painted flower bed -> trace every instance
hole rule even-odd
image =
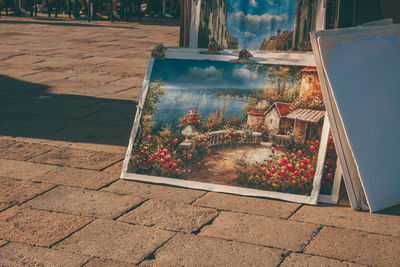
[[[297,142],[293,144],[286,149],[279,149],[279,147],[273,147],[271,157],[262,163],[250,165],[248,164],[244,164],[237,169],[238,176],[237,181],[241,185],[252,188],[264,190],[271,190],[280,192],[310,195],[313,185],[313,180],[315,173],[315,169],[311,166],[316,166],[315,162],[316,162],[318,153],[319,141],[312,142],[308,141],[305,143]]]

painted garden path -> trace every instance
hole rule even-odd
[[[234,180],[236,177],[235,168],[239,167],[241,163],[247,162],[248,163],[252,163],[261,162],[266,159],[270,156],[272,152],[268,147],[262,146],[243,146],[235,148],[229,148],[223,149],[217,152],[213,155],[204,161],[204,166],[203,170],[199,172],[193,180],[201,182],[206,182],[229,185],[237,185]]]

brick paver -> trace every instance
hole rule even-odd
[[[33,158],[33,157],[41,155],[52,150],[56,148],[51,146],[39,144],[32,144],[28,143],[16,142],[10,146],[5,149],[0,149],[0,158],[5,159],[23,161]]]
[[[291,253],[281,264],[280,266],[284,267],[301,266],[318,266],[341,267],[359,267],[366,266],[362,264],[352,263],[347,261],[343,261],[335,259],[325,258],[323,257],[304,254],[295,253]]]
[[[105,258],[124,261],[137,264],[150,254],[166,241],[174,235],[174,233],[162,230],[142,226],[132,225],[120,222],[105,220],[97,220],[80,231],[76,233],[69,238],[54,246],[55,249]]]
[[[188,203],[192,202],[206,193],[203,191],[186,189],[169,186],[154,185],[138,182],[128,181],[124,180],[120,180],[101,190],[106,191],[113,192],[121,194],[129,194],[145,198],[150,198],[163,199],[169,201]]]
[[[32,180],[68,186],[85,188],[90,189],[98,189],[114,181],[119,178],[119,175],[115,175],[110,173],[102,172],[98,171],[81,169],[65,167],[57,167],[44,174],[40,175],[36,175]]]
[[[58,168],[50,165],[39,164],[28,162],[16,161],[12,160],[0,159],[0,176],[21,179],[30,179],[34,177],[40,176],[51,170]]]
[[[12,204],[17,203],[21,203],[25,201],[54,187],[54,185],[39,183],[34,183],[27,181],[23,181],[17,180],[10,178],[0,177],[0,202],[3,202]]]
[[[344,227],[350,229],[359,230],[373,233],[377,233],[396,236],[400,237],[400,216],[396,216],[381,214],[371,214],[367,212],[355,212],[347,207],[333,206],[325,206],[319,207],[303,206],[291,219],[300,221],[320,224],[339,227]]]
[[[39,163],[44,163],[58,165],[63,165],[67,166],[87,169],[100,170],[124,158],[119,154],[104,152],[90,151],[81,149],[67,148],[65,149],[61,149],[55,150],[38,157],[34,158],[33,161]]]
[[[284,220],[266,217],[228,212],[221,212],[212,224],[204,227],[201,231],[200,235],[240,241],[260,245],[269,246],[291,250],[298,251],[302,250],[312,238],[320,226],[311,224],[292,222]]]
[[[125,263],[120,261],[116,261],[102,258],[94,258],[91,260],[86,264],[85,263],[85,267],[133,267],[138,265],[131,263]]]
[[[177,46],[179,34],[178,20],[144,18],[143,23],[132,22],[74,21],[61,14],[57,20],[47,20],[43,14],[40,20],[2,16],[0,22],[0,178],[4,183],[0,190],[0,265],[91,266],[131,266],[137,264],[144,266],[200,266],[204,265],[225,266],[356,266],[362,265],[399,266],[399,205],[380,214],[361,213],[351,210],[347,200],[341,207],[321,205],[317,207],[266,199],[245,197],[130,181],[118,180],[122,166],[150,52],[154,45],[161,42],[168,46]],[[117,219],[95,219],[96,217]]]
[[[197,200],[194,204],[200,206],[216,208],[220,210],[232,211],[259,215],[263,215],[271,217],[286,218],[290,216],[300,205],[296,203],[291,203],[267,199],[263,199],[247,197],[243,197],[225,194],[221,194],[209,192],[205,195]]]
[[[7,240],[23,243],[44,246],[49,246],[59,241],[80,228],[84,226],[92,220],[91,218],[52,212],[32,210],[32,209],[15,206],[0,213],[0,238]]]
[[[192,232],[196,231],[201,227],[213,219],[218,215],[217,211],[212,209],[193,206],[175,202],[168,202],[160,200],[149,200],[137,208],[121,217],[119,220],[124,222],[149,226],[154,226],[162,229],[175,231]]]
[[[138,204],[144,200],[130,195],[123,196],[106,192],[101,192],[79,188],[63,187],[58,187],[26,203],[25,206],[35,209],[54,211],[85,216],[91,217],[112,219],[119,216]]]
[[[286,253],[281,250],[236,242],[221,240],[213,238],[203,237],[192,235],[179,234],[174,237],[154,254],[155,259],[143,262],[142,266],[199,266],[203,265],[212,266],[276,266],[280,263],[282,256]]]
[[[305,250],[306,253],[329,257],[346,260],[369,265],[384,266],[400,266],[400,238],[379,235],[356,231],[353,230],[324,227],[316,237]]]
[[[33,266],[60,266],[74,266],[78,267],[81,266],[91,258],[88,256],[80,255],[51,249],[20,244],[14,243],[10,243],[5,246],[0,248],[0,265],[5,266],[22,266],[26,265]]]

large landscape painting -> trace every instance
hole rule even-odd
[[[165,177],[216,184],[304,195],[310,195],[317,166],[317,159],[325,109],[315,67],[259,64],[249,65],[220,61],[172,59],[155,60],[136,136],[129,159],[128,172],[158,177]],[[333,175],[325,173],[328,177]]]

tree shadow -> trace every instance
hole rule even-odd
[[[5,75],[0,75],[0,136],[20,137],[69,142],[79,142],[114,145],[127,146],[130,132],[134,117],[137,103],[133,101],[78,95],[68,94],[57,94],[51,93],[52,86],[44,84],[33,83],[16,79]]]

